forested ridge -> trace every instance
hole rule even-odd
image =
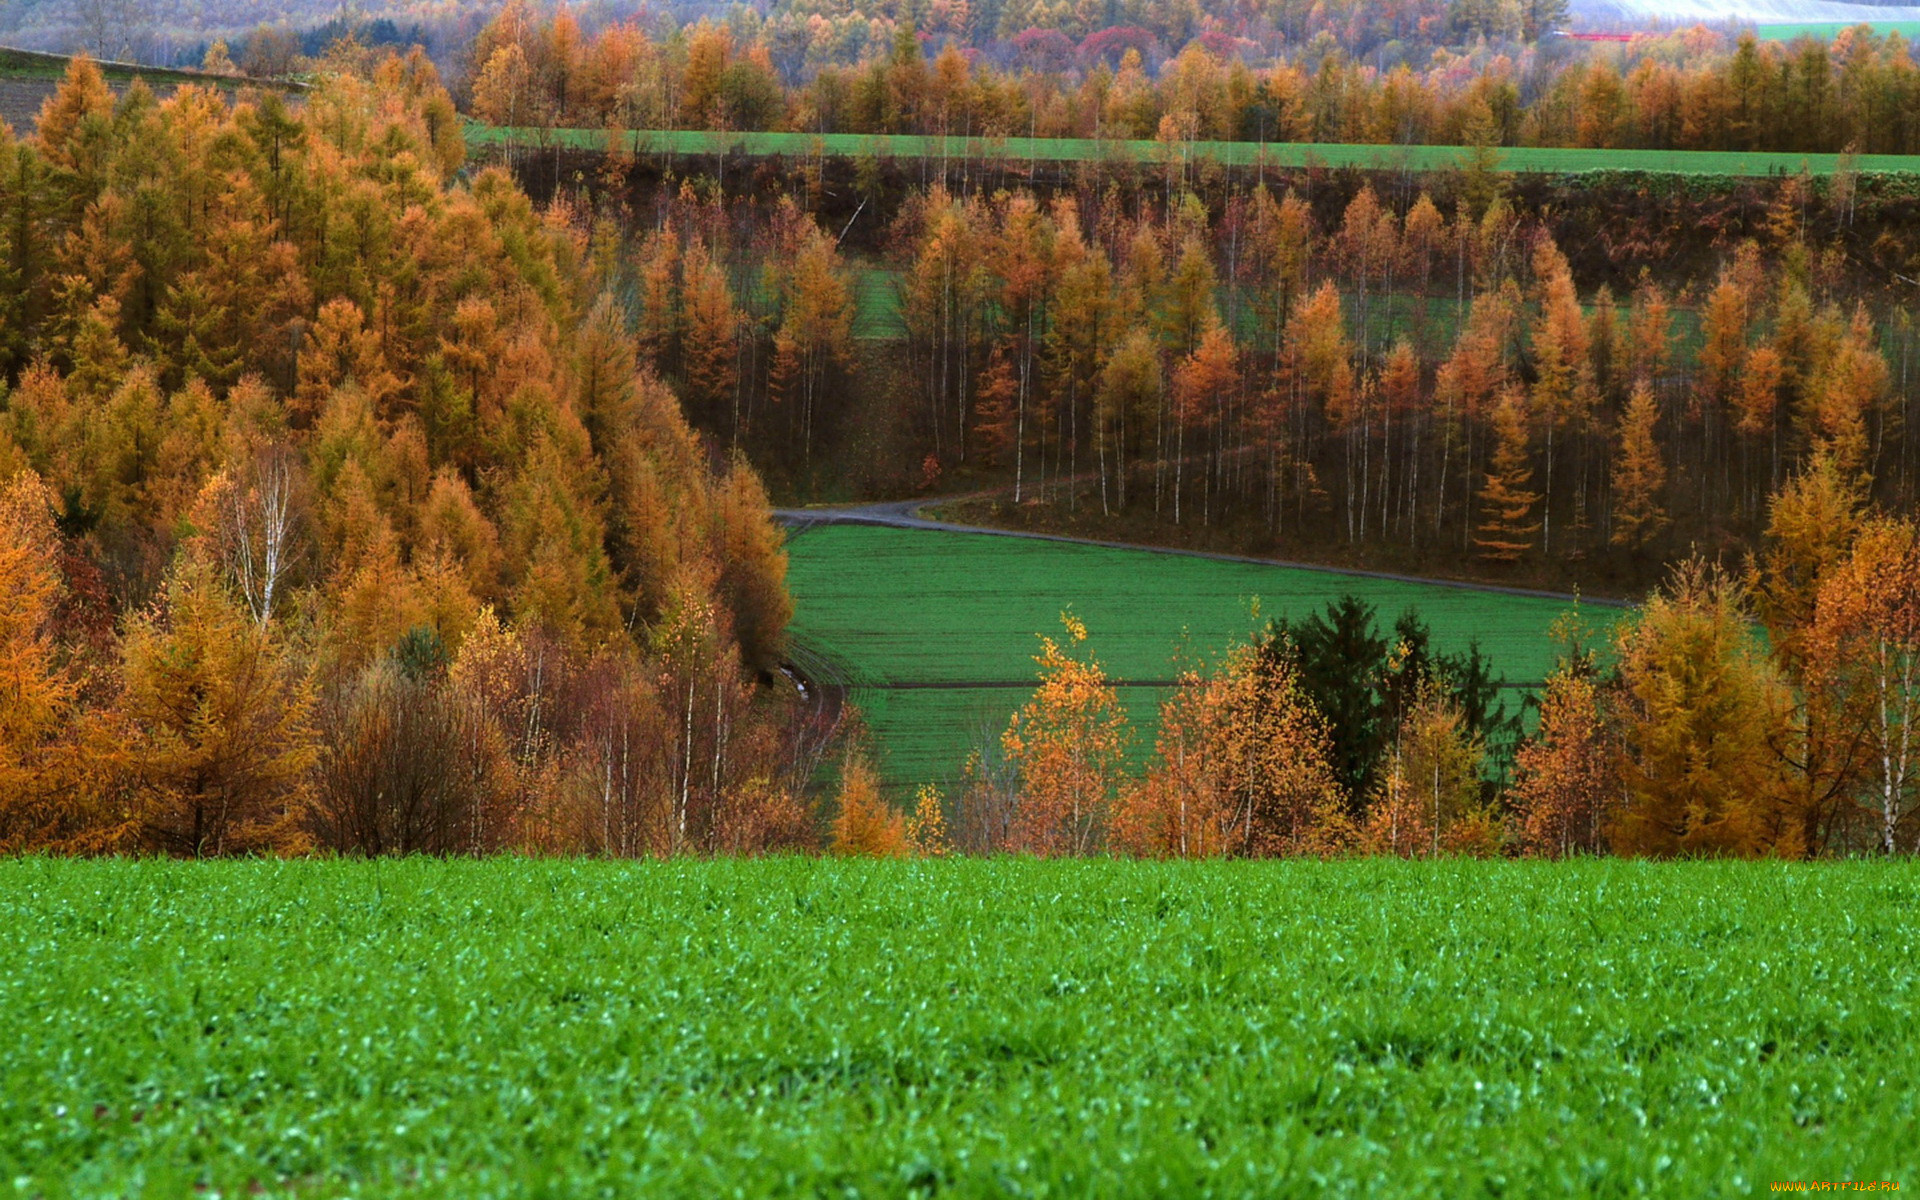
[[[78,59],[28,140],[0,132],[5,287],[0,289],[0,475],[6,478],[0,512],[0,845],[71,850],[148,849],[193,855],[321,847],[379,852],[586,849],[625,852],[756,847],[801,834],[793,792],[810,765],[785,694],[760,682],[778,661],[788,608],[779,539],[753,471],[700,443],[668,389],[636,364],[623,310],[607,295],[597,246],[564,208],[540,213],[500,169],[466,172],[455,111],[431,64],[418,53],[329,79],[294,111],[275,93],[227,98],[189,85],[160,103],[141,85],[115,100],[90,62]]]
[[[1550,27],[1527,17],[1524,42],[1470,36],[1401,42],[1371,54],[1347,36],[1283,39],[1271,51],[1214,31],[1168,46],[1136,29],[1105,28],[1076,45],[1059,31],[1030,30],[1014,39],[1016,54],[989,58],[969,51],[965,39],[901,22],[850,65],[826,58],[790,63],[777,33],[710,21],[660,32],[639,21],[601,21],[585,27],[570,10],[510,0],[463,54],[460,98],[476,118],[500,126],[624,130],[691,129],[1152,140],[1177,150],[1196,141],[1363,143],[1910,154],[1920,149],[1920,68],[1905,37],[1861,26],[1832,38],[1776,43],[1703,27],[1644,35],[1623,46],[1531,42]]]

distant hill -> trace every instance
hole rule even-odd
[[[85,50],[99,57],[172,65],[192,65],[210,42],[218,38],[235,45],[261,26],[275,26],[300,36],[329,27],[382,25],[400,36],[429,42],[466,38],[499,7],[498,0],[357,0],[352,5],[333,0],[0,0],[0,43],[61,53]]]
[[[1920,5],[1856,3],[1849,0],[1571,0],[1571,15],[1577,20],[1595,25],[1646,24],[1661,26],[1699,22],[1717,26],[1730,22],[1751,23],[1760,26],[1867,22],[1877,24],[1920,20]]]

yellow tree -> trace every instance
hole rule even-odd
[[[1659,501],[1667,476],[1655,430],[1660,412],[1651,390],[1643,380],[1636,383],[1619,428],[1619,442],[1613,469],[1613,544],[1638,549],[1667,524],[1667,517]]]
[[[842,766],[842,779],[838,797],[838,810],[833,822],[831,851],[836,855],[867,857],[904,857],[909,850],[905,819],[881,797],[877,775],[863,754],[849,754]]]
[[[1436,856],[1443,852],[1488,855],[1498,850],[1500,838],[1497,819],[1482,800],[1479,771],[1483,748],[1479,737],[1468,728],[1463,711],[1434,679],[1427,680],[1403,718],[1371,804],[1360,844],[1374,851],[1405,856]]]
[[[809,219],[790,213],[782,219],[796,231],[787,237],[786,263],[769,265],[780,300],[781,316],[771,373],[778,398],[793,405],[789,420],[798,426],[804,462],[810,471],[817,407],[832,366],[845,363],[850,353],[853,308],[850,289],[834,241]]]
[[[734,635],[748,664],[770,669],[783,653],[786,627],[794,608],[786,587],[787,558],[780,526],[774,523],[763,483],[743,458],[737,460],[713,495],[713,558],[721,567],[716,591],[732,613]]]
[[[1730,269],[1722,272],[1720,279],[1708,297],[1701,319],[1702,344],[1698,354],[1699,374],[1699,398],[1711,409],[1716,409],[1734,396],[1746,356],[1749,322],[1749,299],[1734,272]]]
[[[1287,326],[1286,362],[1297,393],[1304,403],[1318,403],[1329,426],[1343,430],[1352,417],[1356,386],[1351,346],[1347,338],[1339,290],[1331,281],[1323,282]]]
[[[58,608],[64,597],[51,495],[37,475],[22,471],[0,487],[0,853],[34,849],[102,849],[115,843],[115,832],[90,813],[77,768],[75,725],[79,712],[79,690],[55,630]]]
[[[1862,304],[1824,368],[1817,374],[1809,391],[1814,445],[1830,453],[1839,471],[1863,485],[1873,467],[1867,420],[1886,395],[1889,385],[1889,370],[1875,343],[1874,332]]]
[[[1864,526],[1847,559],[1829,571],[1821,583],[1806,655],[1808,690],[1854,693],[1859,701],[1851,710],[1866,719],[1872,788],[1868,807],[1877,810],[1879,847],[1888,855],[1904,849],[1920,854],[1920,808],[1915,801],[1916,722],[1920,722],[1920,538],[1910,520],[1876,519]]]
[[[1779,354],[1772,346],[1759,346],[1746,354],[1734,400],[1737,408],[1736,430],[1744,436],[1755,437],[1774,431],[1784,367]]]
[[[1681,565],[1670,584],[1650,599],[1637,621],[1621,630],[1616,648],[1621,682],[1619,705],[1623,802],[1608,834],[1616,852],[1661,857],[1714,854],[1753,855],[1770,852],[1796,858],[1805,853],[1804,830],[1791,809],[1791,785],[1777,749],[1788,741],[1786,687],[1753,639],[1742,588],[1697,560]]]
[[[1191,354],[1174,370],[1174,414],[1177,425],[1176,476],[1174,495],[1174,519],[1176,524],[1181,524],[1188,429],[1200,434],[1208,433],[1218,420],[1220,408],[1233,391],[1238,376],[1237,353],[1231,336],[1222,324],[1208,328]]]
[[[1671,303],[1662,288],[1649,280],[1644,282],[1636,289],[1628,321],[1631,378],[1652,381],[1661,378],[1665,373],[1672,351],[1673,336]]]
[[[1799,659],[1798,643],[1813,618],[1821,580],[1845,558],[1861,525],[1865,500],[1855,481],[1846,476],[1831,454],[1817,451],[1807,465],[1774,496],[1763,547],[1748,581],[1756,612],[1766,626],[1777,654],[1792,672]]]
[[[1096,445],[1100,466],[1103,515],[1110,515],[1108,479],[1112,475],[1114,502],[1123,509],[1127,503],[1128,459],[1160,405],[1162,382],[1160,363],[1150,333],[1136,326],[1121,339],[1101,369],[1095,392]]]
[[[1143,781],[1125,794],[1114,817],[1114,844],[1129,853],[1155,857],[1291,854],[1318,848],[1317,836],[1342,809],[1340,789],[1331,764],[1326,724],[1302,690],[1291,657],[1262,655],[1253,646],[1235,646],[1215,671],[1186,671],[1175,694],[1163,703],[1155,756]]]
[[[683,359],[687,388],[686,398],[693,411],[715,423],[726,405],[731,405],[729,426],[736,445],[739,437],[738,371],[737,358],[743,317],[735,305],[723,266],[696,237],[686,249],[683,268],[685,323]]]
[[[1531,395],[1533,410],[1545,434],[1545,504],[1541,511],[1543,548],[1552,549],[1551,505],[1558,430],[1569,424],[1577,436],[1583,429],[1595,399],[1589,334],[1566,259],[1548,235],[1542,235],[1534,254],[1534,268],[1538,283],[1540,314],[1533,330],[1532,343],[1536,376]]]
[[[535,93],[533,73],[523,49],[517,44],[509,43],[493,51],[483,64],[473,84],[471,105],[474,115],[487,123],[509,129],[539,123],[542,107]]]
[[[1462,430],[1466,432],[1466,459],[1462,482],[1467,493],[1473,492],[1473,471],[1478,459],[1474,434],[1488,407],[1509,390],[1510,368],[1506,351],[1518,305],[1518,293],[1510,283],[1499,290],[1475,295],[1465,323],[1450,353],[1437,371],[1435,389],[1442,449],[1434,519],[1437,533],[1446,515],[1451,462]]]
[[[43,102],[35,124],[37,143],[47,162],[83,197],[90,198],[90,188],[99,184],[97,173],[105,164],[99,158],[105,147],[96,135],[103,133],[112,115],[114,99],[98,66],[86,54],[73,56],[60,86]]]
[[[1539,727],[1534,737],[1517,753],[1514,796],[1520,846],[1529,855],[1562,858],[1577,854],[1597,854],[1607,850],[1606,832],[1619,796],[1616,755],[1602,708],[1600,686],[1586,663],[1566,663],[1549,678],[1541,704]]]
[[[178,564],[167,582],[163,603],[153,612],[132,618],[123,646],[124,713],[132,731],[131,753],[144,837],[157,850],[195,857],[297,848],[305,779],[315,755],[311,686],[288,647],[254,621],[251,613],[231,596],[210,564],[189,560]]]
[[[1032,698],[1013,716],[1001,739],[1005,754],[1018,773],[1021,785],[1011,828],[1011,848],[1044,857],[1088,853],[1099,846],[1121,780],[1130,731],[1125,710],[1096,660],[1071,654],[1088,640],[1085,625],[1070,613],[1062,613],[1067,645],[1042,636],[1042,653],[1036,657],[1041,681]]]
[[[905,830],[907,845],[915,857],[943,857],[954,852],[944,812],[943,799],[937,786],[928,784],[921,786],[916,795],[915,811],[907,821]]]
[[[1529,459],[1529,442],[1526,415],[1517,391],[1509,388],[1494,411],[1495,450],[1479,498],[1483,518],[1474,541],[1481,559],[1498,563],[1516,563],[1531,550],[1541,524],[1529,519],[1541,496],[1529,489],[1534,475]]]

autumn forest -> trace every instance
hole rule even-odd
[[[771,40],[710,23],[668,36],[511,3],[447,62],[342,42],[288,87],[117,85],[77,57],[32,126],[0,135],[0,847],[65,854],[749,854],[1263,856],[1876,855],[1919,853],[1920,540],[1912,176],[1860,168],[1855,153],[1908,153],[1916,64],[1897,34],[1780,44],[1676,33],[1614,56],[1544,58],[1533,30],[1510,30],[1521,61],[1478,47],[1423,74],[1286,55],[1263,67],[1204,37],[1154,63],[1120,43],[993,65],[903,34],[856,62],[774,67]],[[1144,719],[1100,662],[1101,631],[1069,611],[1035,634],[1033,690],[940,781],[889,779],[848,680],[792,632],[788,537],[774,506],[911,500],[984,526],[1400,572],[1636,603],[1617,623],[1569,601],[1549,677],[1510,681],[1481,649],[1441,646],[1415,612],[1378,612],[1358,598],[1281,616],[1181,663]],[[736,159],[648,147],[649,128],[1146,139],[1160,158],[1046,167],[1003,157]],[[1502,145],[1843,152],[1835,170],[1712,180],[1506,171]],[[1221,165],[1199,147],[1229,139],[1460,144],[1445,171]],[[510,135],[470,146],[470,121]]]

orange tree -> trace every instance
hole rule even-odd
[[[1125,757],[1132,731],[1115,691],[1091,653],[1083,658],[1072,654],[1088,640],[1085,625],[1070,613],[1062,613],[1067,644],[1042,636],[1042,653],[1036,656],[1041,682],[1030,700],[1013,715],[1001,739],[1005,753],[1018,772],[1020,784],[1007,848],[1043,856],[1083,854],[1099,847],[1105,835],[1108,815],[1123,780]]]

